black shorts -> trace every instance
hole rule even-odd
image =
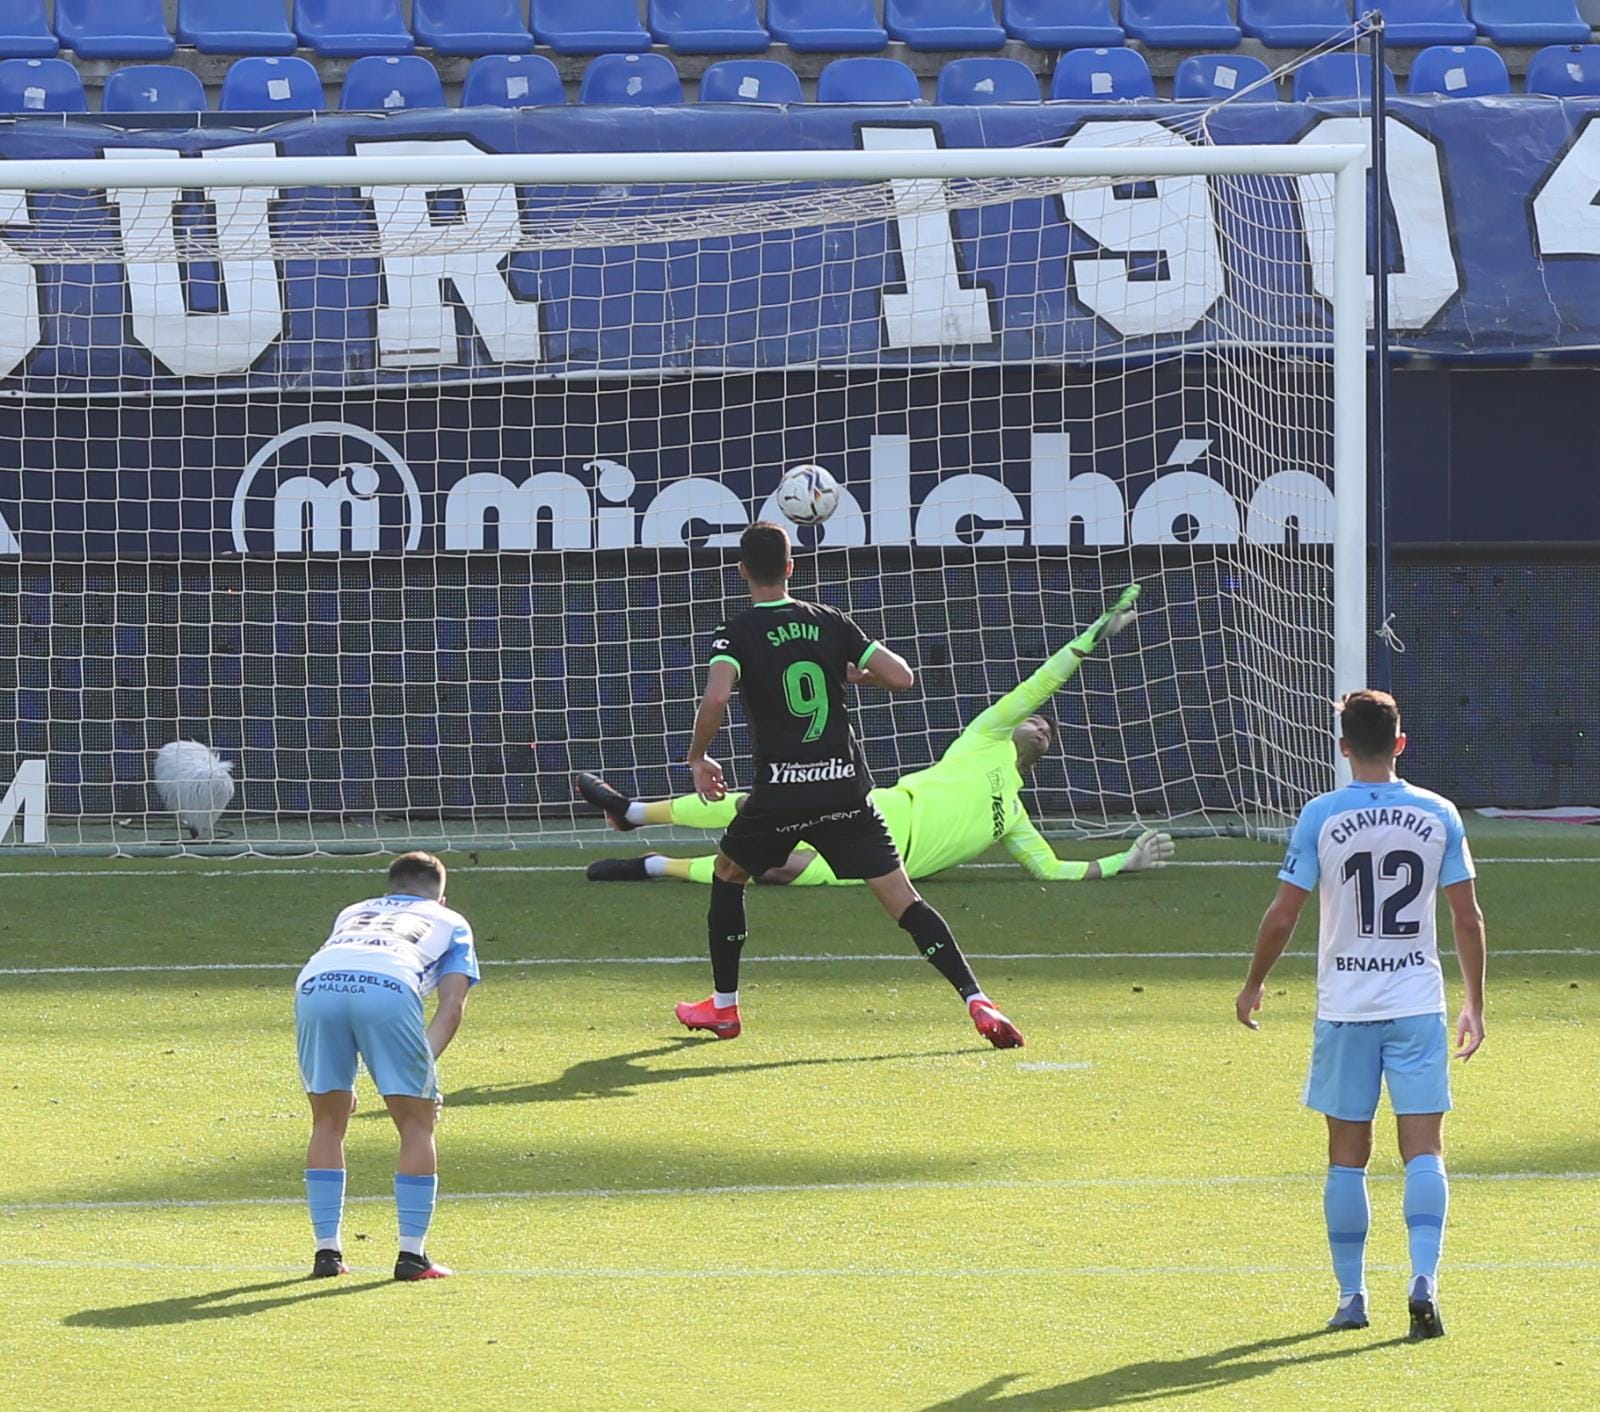
[[[839,879],[868,880],[892,874],[903,862],[881,816],[869,801],[824,812],[796,815],[771,811],[748,797],[718,846],[724,855],[755,878],[785,862],[798,843],[804,842],[816,851]]]

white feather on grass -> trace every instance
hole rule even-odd
[[[214,836],[217,820],[233,799],[236,786],[231,774],[232,766],[204,744],[190,740],[177,740],[163,746],[156,752],[153,776],[158,794],[165,808],[174,812],[192,837],[208,839]]]

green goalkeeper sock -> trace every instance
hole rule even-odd
[[[664,875],[675,879],[703,884],[710,884],[714,878],[715,856],[703,856],[691,859],[673,858],[664,858]]]
[[[708,802],[693,794],[673,798],[669,803],[669,822],[684,827],[705,830],[724,830],[735,816],[737,796],[728,796],[717,802]]]

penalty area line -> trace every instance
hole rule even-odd
[[[469,1268],[456,1264],[456,1274],[469,1277],[550,1280],[666,1281],[828,1279],[922,1280],[1017,1278],[1040,1279],[1261,1277],[1326,1274],[1324,1264],[1009,1266],[885,1267],[879,1266],[678,1269],[657,1267],[593,1267]],[[178,1263],[107,1259],[11,1258],[0,1259],[0,1268],[124,1271],[147,1273],[292,1275],[304,1273],[304,1266]],[[1451,1261],[1449,1268],[1455,1272],[1578,1271],[1600,1269],[1600,1260]],[[387,1267],[351,1266],[352,1275],[392,1279]],[[1409,1263],[1368,1264],[1368,1269],[1388,1273],[1408,1271]],[[225,1299],[205,1300],[205,1308],[225,1314],[229,1307]]]
[[[0,868],[0,880],[11,878],[77,880],[109,879],[126,881],[130,879],[177,880],[341,876],[375,877],[376,867],[280,866],[265,858],[239,859],[240,867],[191,869],[186,866],[191,860],[175,857],[148,868],[57,869],[53,868],[14,869]],[[471,864],[456,862],[451,868],[463,877],[490,874],[572,874],[584,872],[586,864]],[[1172,869],[1275,869],[1281,866],[1281,857],[1264,859],[1173,860],[1163,866]],[[1600,855],[1555,857],[1497,857],[1473,855],[1477,865],[1577,865],[1600,864]],[[952,873],[978,871],[1011,873],[1023,880],[1025,876],[1016,863],[966,863],[945,871]],[[446,853],[445,862],[451,864],[451,855]]]
[[[1258,1187],[1323,1183],[1322,1173],[1284,1174],[1069,1177],[1028,1179],[942,1179],[626,1188],[539,1189],[440,1193],[440,1203],[539,1201],[602,1201],[903,1192],[1092,1190]],[[303,1207],[305,1197],[298,1195],[197,1198],[158,1198],[0,1203],[0,1214],[12,1215],[60,1212],[194,1210],[251,1207]],[[1600,1172],[1584,1171],[1548,1172],[1517,1170],[1501,1172],[1450,1172],[1451,1181],[1472,1183],[1585,1182],[1600,1180]],[[391,1204],[391,1194],[359,1194],[346,1197],[346,1205]],[[1377,1173],[1368,1178],[1378,1182],[1403,1182],[1403,1173]]]
[[[0,976],[22,976],[234,972],[299,972],[304,962],[228,962],[207,963],[76,965],[0,968]],[[1065,951],[1010,953],[966,952],[971,959],[997,963],[1052,961],[1239,961],[1248,959],[1250,951],[1193,950],[1187,951]],[[573,957],[480,958],[481,966],[503,968],[551,967],[704,965],[704,954],[683,955]],[[911,952],[850,954],[832,953],[749,954],[743,958],[745,964],[916,963],[922,958]],[[1592,957],[1600,955],[1600,947],[1549,947],[1545,948],[1506,948],[1494,952],[1497,962],[1520,957]],[[1285,961],[1315,961],[1315,952],[1286,952]],[[1454,954],[1441,949],[1441,957]]]

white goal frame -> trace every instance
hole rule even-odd
[[[1372,277],[1367,268],[1367,152],[1365,144],[1130,146],[772,151],[284,157],[242,157],[200,165],[188,157],[153,157],[55,161],[21,160],[4,164],[3,187],[10,192],[147,190],[168,188],[427,187],[712,183],[724,187],[741,183],[930,181],[995,179],[1097,180],[1169,177],[1322,177],[1330,182],[1333,330],[1331,338],[1334,530],[1331,605],[1334,697],[1367,684],[1367,307]],[[45,844],[0,829],[0,853],[103,854],[103,847],[81,843]],[[119,845],[109,850],[120,855],[239,852],[238,845]],[[1346,780],[1330,701],[1328,749],[1336,778]],[[303,853],[306,847],[253,839],[247,850],[265,853]]]

